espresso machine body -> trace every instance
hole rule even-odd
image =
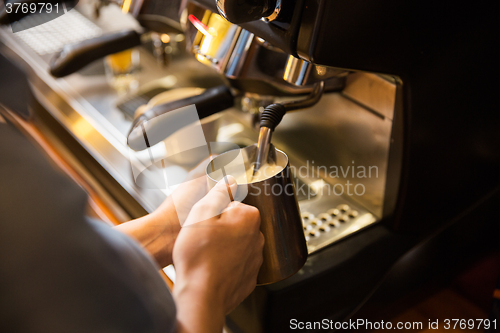
[[[477,6],[453,6],[428,2],[406,3],[395,1],[317,1],[299,0],[281,4],[281,13],[274,21],[256,20],[248,22],[242,17],[239,25],[289,54],[317,65],[382,74],[393,77],[397,85],[384,209],[384,217],[390,216],[394,227],[425,233],[439,226],[441,222],[453,217],[494,189],[498,185],[499,175],[494,171],[500,164],[497,128],[500,117],[490,110],[493,104],[492,86],[488,69],[493,67],[493,18],[491,4],[483,3]],[[210,0],[196,0],[205,7],[217,12],[216,4]]]
[[[299,274],[277,284],[259,288],[229,316],[228,323],[237,332],[279,332],[289,330],[291,317],[301,321],[344,320],[353,316],[391,269],[396,272],[400,266],[418,266],[420,254],[427,253],[420,273],[430,266],[448,267],[442,262],[446,256],[431,255],[425,250],[431,237],[456,259],[458,251],[482,230],[490,230],[490,226],[476,214],[481,210],[492,209],[491,198],[498,198],[500,156],[499,113],[491,111],[495,106],[490,69],[493,65],[493,9],[490,4],[484,3],[472,6],[422,2],[318,0],[299,0],[288,2],[271,2],[281,6],[279,14],[271,20],[229,15],[229,20],[297,59],[320,66],[349,71],[347,86],[341,94],[348,95],[349,80],[359,73],[375,73],[378,77],[390,78],[394,86],[392,114],[385,114],[376,109],[371,109],[378,117],[392,120],[385,172],[383,201],[380,213],[380,223],[334,245],[312,254]],[[198,5],[217,14],[217,5],[211,0],[195,0]],[[408,275],[395,273],[398,286],[410,285]],[[304,118],[316,116],[314,109],[301,111]],[[253,1],[253,7],[268,8],[270,3]],[[460,242],[451,243],[445,235],[453,234]],[[411,258],[403,257],[413,249]],[[219,6],[232,6],[226,1]],[[387,295],[386,304],[391,302]]]

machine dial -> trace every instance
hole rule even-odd
[[[249,22],[261,19],[268,21],[274,20],[278,15],[281,8],[281,0],[216,0],[217,7],[220,13],[224,18],[233,23],[238,24]]]

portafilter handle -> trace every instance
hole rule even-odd
[[[228,87],[223,85],[205,90],[202,94],[158,105],[147,111],[135,120],[128,134],[127,139],[128,146],[135,151],[140,151],[148,148],[162,141],[180,129],[193,123],[193,118],[185,117],[180,109],[194,104],[200,120],[216,113],[226,110],[234,105],[234,96]]]
[[[61,51],[55,55],[50,62],[50,72],[53,76],[58,78],[67,76],[80,70],[92,62],[112,54],[116,53],[141,45],[141,33],[133,29],[107,34],[77,43],[65,45]]]

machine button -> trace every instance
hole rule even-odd
[[[308,235],[311,237],[317,237],[319,236],[319,232],[314,230],[310,231]]]
[[[354,218],[358,216],[358,212],[354,210],[351,210],[348,215],[350,216],[348,217]]]
[[[310,223],[310,225],[315,226],[320,225],[324,222],[322,220],[318,219],[313,219]]]
[[[332,217],[331,216],[330,214],[325,213],[318,215],[318,219],[322,221],[322,222],[326,222],[330,221]]]
[[[351,208],[346,204],[342,204],[344,205],[339,205],[338,207],[342,212],[346,212]]]
[[[338,221],[343,223],[348,221],[349,219],[349,217],[345,215],[344,215],[340,217],[339,216]]]
[[[314,215],[308,212],[303,212],[301,215],[303,222],[306,223],[312,220],[313,218],[314,220]]]
[[[321,232],[326,232],[330,231],[330,228],[326,225],[321,226],[319,229]]]
[[[330,227],[335,228],[339,226],[340,226],[340,224],[337,220],[333,219],[334,220],[331,220],[328,224]]]
[[[328,210],[327,213],[328,214],[332,216],[338,216],[340,213],[339,209],[335,208]]]

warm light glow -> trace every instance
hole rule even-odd
[[[177,42],[181,42],[185,40],[185,36],[182,34],[177,34],[175,37],[175,41]]]
[[[228,47],[229,38],[233,36],[236,27],[224,19],[220,16],[209,11],[207,11],[201,20],[190,14],[188,18],[198,31],[193,44],[197,54],[196,56],[197,60],[211,66],[217,65],[221,59],[221,49]]]
[[[93,127],[85,120],[83,118],[79,118],[73,125],[73,132],[77,134],[82,137],[86,137],[93,131]]]
[[[213,27],[209,27],[208,31],[210,34],[210,35],[215,37],[217,36],[217,32],[215,28]]]
[[[170,42],[171,39],[169,35],[167,34],[162,34],[161,37],[161,41],[166,44]]]
[[[200,50],[202,54],[208,54],[208,52],[210,48],[210,44],[212,40],[212,36],[209,35],[205,37],[202,43]]]

